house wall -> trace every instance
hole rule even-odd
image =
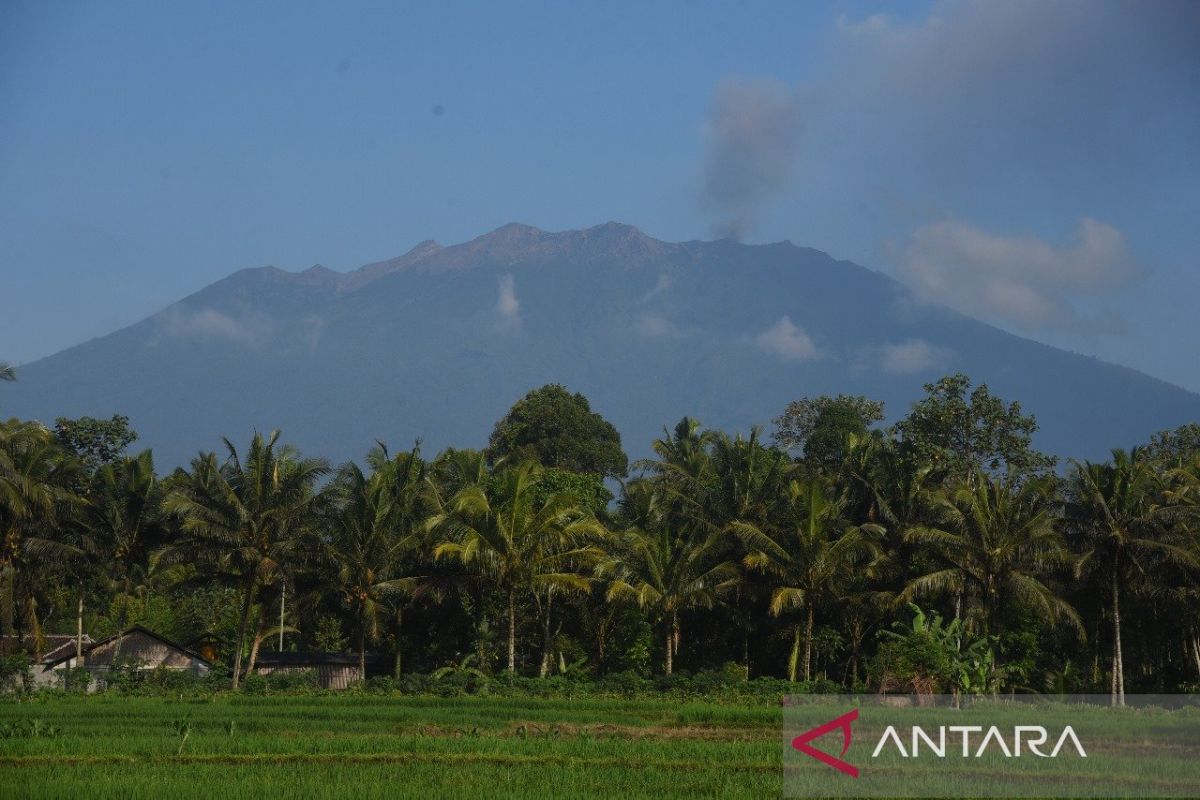
[[[276,672],[316,672],[319,686],[329,689],[343,689],[359,679],[359,672],[357,666],[338,664],[290,665],[277,666],[256,664],[254,673],[266,676]]]
[[[34,685],[38,687],[56,688],[60,686],[60,677],[65,670],[76,667],[76,659],[73,657],[68,660],[48,668],[40,664],[33,666]]]
[[[94,647],[85,653],[83,664],[93,675],[93,682],[88,691],[95,691],[104,680],[104,676],[112,667],[114,660],[137,663],[140,670],[151,670],[161,668],[190,672],[200,678],[208,674],[210,667],[206,662],[140,631],[132,631],[124,636]],[[58,679],[54,673],[74,665],[75,659],[71,658],[56,669],[42,673],[49,683],[54,684]]]
[[[198,675],[208,674],[208,666],[203,661],[158,640],[139,631],[134,631],[120,638],[95,647],[86,653],[85,663],[89,668],[104,669],[111,668],[114,656],[122,661],[130,660],[138,662],[143,668],[150,669],[161,667],[190,670]]]

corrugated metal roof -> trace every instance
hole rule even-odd
[[[310,652],[259,652],[256,661],[256,665],[267,666],[283,666],[296,667],[330,665],[346,665],[357,666],[359,662],[359,656],[355,654]],[[366,656],[366,662],[368,666],[383,663],[384,659],[382,655],[369,652]]]

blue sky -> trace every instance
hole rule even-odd
[[[422,239],[459,242],[514,220],[557,231],[619,219],[667,241],[736,235],[751,243],[787,239],[896,275],[929,300],[949,304],[1023,335],[1128,365],[1200,392],[1196,307],[1200,284],[1200,3],[1157,2],[681,3],[29,3],[9,1],[0,7],[0,259],[5,295],[0,321],[0,358],[20,364],[127,325],[239,268],[269,264],[296,270],[318,263],[343,270],[399,254]]]

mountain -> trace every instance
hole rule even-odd
[[[242,444],[253,429],[282,428],[286,440],[335,462],[363,455],[378,438],[396,449],[422,438],[429,454],[446,446],[482,447],[495,421],[530,388],[554,381],[586,394],[595,408],[616,424],[632,457],[648,454],[650,441],[685,414],[730,431],[770,422],[791,398],[828,393],[859,393],[886,401],[890,419],[902,416],[927,381],[960,370],[1038,415],[1037,445],[1063,456],[1100,458],[1111,448],[1144,442],[1155,431],[1200,419],[1200,396],[1135,371],[1020,338],[946,309],[915,303],[901,285],[875,271],[787,242],[753,246],[730,241],[660,242],[627,225],[611,224],[554,234],[515,223],[454,247],[424,241],[403,256],[342,274],[317,265],[298,274],[270,267],[242,270],[131,326],[20,368],[18,383],[0,386],[0,412],[51,421],[58,416],[126,414],[164,468],[185,463],[200,449],[217,449],[222,435]]]

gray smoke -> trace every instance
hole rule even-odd
[[[798,154],[803,126],[803,115],[798,92],[788,85],[775,79],[725,80],[716,89],[708,123],[708,151],[704,176],[702,206],[716,215],[712,231],[718,236],[739,239],[756,225],[763,206],[787,186]]]

